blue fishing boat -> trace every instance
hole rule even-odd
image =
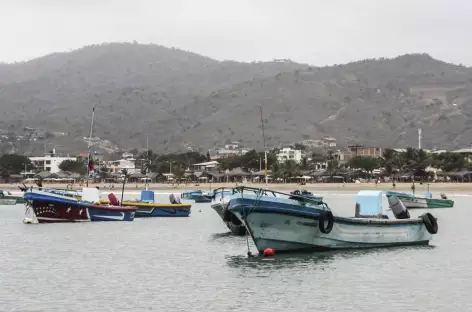
[[[26,201],[26,214],[25,223],[46,223],[69,222],[98,221],[133,221],[136,213],[136,207],[117,206],[109,205],[103,205],[99,204],[99,193],[98,189],[92,188],[84,188],[83,193],[83,200],[78,200],[74,198],[43,191],[38,191],[34,190],[25,192],[24,197]],[[32,211],[33,215],[32,219],[28,214]],[[112,193],[110,197],[116,198]]]
[[[197,195],[193,196],[193,198],[195,201],[195,203],[208,203],[212,201],[212,195],[202,193],[201,195]]]
[[[289,193],[293,196],[290,197],[288,198],[295,199],[297,198],[297,196],[308,197],[315,200],[320,201],[324,200],[323,199],[323,196],[313,194],[313,193],[303,189],[301,190],[296,190]]]
[[[193,200],[195,196],[199,196],[203,195],[203,192],[200,190],[190,190],[182,193],[181,196],[182,199],[186,199]]]
[[[228,208],[247,228],[259,252],[263,252],[268,247],[280,252],[302,250],[319,250],[365,248],[428,244],[434,234],[438,232],[437,220],[428,212],[417,218],[410,218],[408,211],[396,197],[388,199],[379,191],[361,191],[357,194],[355,217],[335,217],[325,202],[312,199],[308,197],[294,199],[289,197],[294,195],[274,191],[278,196],[267,196],[267,190],[260,189],[256,194],[247,192],[247,187],[234,188]],[[384,209],[390,207],[392,216],[386,215]]]
[[[173,194],[170,194],[169,197],[170,203],[155,203],[155,192],[148,190],[142,190],[141,193],[140,200],[132,201],[123,201],[123,205],[135,207],[137,208],[135,218],[152,217],[188,217],[191,212],[191,204],[182,204],[179,198]],[[108,200],[100,200],[100,204],[108,204],[111,202]]]

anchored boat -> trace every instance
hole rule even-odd
[[[203,192],[200,190],[188,190],[190,191],[186,191],[181,194],[181,198],[183,199],[187,199],[192,200],[197,196],[199,196],[203,195]]]
[[[289,193],[293,196],[290,197],[288,198],[295,199],[299,196],[303,197],[308,197],[317,201],[321,201],[323,200],[323,196],[313,194],[313,193],[303,189],[304,190],[296,190]]]
[[[247,187],[238,187],[233,194],[229,203],[228,210],[236,216],[247,228],[259,252],[263,252],[267,248],[271,248],[278,252],[302,250],[318,250],[367,248],[427,244],[438,231],[437,221],[431,214],[427,213],[417,218],[410,218],[408,211],[395,197],[390,199],[391,205],[381,191],[362,191],[357,194],[355,217],[335,217],[326,203],[306,197],[299,199],[287,198],[292,194],[270,191],[282,196],[275,197],[266,195],[266,190],[247,192]],[[392,216],[385,215],[383,209],[391,206]]]
[[[14,195],[9,191],[7,190],[0,190],[0,205],[14,205],[18,204],[25,203],[25,201],[23,197]]]
[[[155,194],[153,191],[147,190],[142,190],[140,200],[134,201],[123,201],[122,204],[128,206],[137,207],[135,218],[150,217],[189,217],[191,210],[191,204],[182,204],[179,198],[173,194],[169,195],[170,203],[166,204],[156,203],[154,202]],[[111,202],[108,200],[100,200],[100,204],[108,204]]]
[[[406,208],[411,209],[419,209],[448,208],[452,208],[454,205],[454,201],[449,199],[443,194],[441,194],[441,198],[433,198],[431,193],[427,192],[424,197],[418,196],[414,194],[404,193],[402,192],[386,191],[386,196],[389,197],[395,196],[404,204]]]
[[[74,198],[43,191],[38,191],[34,190],[25,192],[24,197],[26,201],[25,223],[46,223],[69,222],[100,221],[133,221],[135,216],[136,207],[117,206],[107,205],[101,205],[99,202],[99,190],[95,188],[83,188],[83,200],[80,201]],[[116,198],[112,193],[110,198]],[[32,218],[28,215],[32,212]]]
[[[202,195],[196,195],[193,197],[195,201],[195,203],[208,203],[212,201],[212,195],[202,193]]]
[[[238,235],[244,235],[246,232],[246,228],[242,223],[233,213],[229,212],[228,208],[228,204],[231,196],[233,194],[233,190],[230,188],[221,187],[223,188],[218,188],[213,191],[211,208],[216,211],[225,224],[232,233]]]

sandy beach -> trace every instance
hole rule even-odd
[[[289,192],[298,189],[305,189],[312,192],[326,192],[355,193],[361,190],[393,190],[392,183],[381,183],[377,185],[373,183],[317,183],[301,185],[295,183],[279,184],[269,184],[267,188],[278,190],[284,192]],[[180,191],[198,189],[205,191],[213,190],[220,187],[235,187],[236,183],[202,183],[198,185],[193,183],[176,185],[161,183],[150,183],[149,189],[154,190],[167,191],[171,192],[176,190]],[[429,183],[429,189],[431,193],[438,194],[442,192],[446,194],[472,194],[472,183]],[[396,183],[395,191],[411,192],[411,183]],[[144,184],[129,183],[125,185],[125,190],[129,191],[134,190],[141,190],[145,188]],[[425,193],[427,190],[427,184],[423,184],[415,183],[416,189],[416,193]],[[0,184],[0,189],[14,190],[18,190],[18,184]],[[66,188],[66,184],[52,184],[44,183],[43,186],[53,188]],[[101,190],[106,191],[111,189],[104,184],[94,184],[90,183],[88,187],[94,187],[99,186]],[[247,183],[246,186],[261,188],[265,188],[265,184],[255,183]],[[114,187],[113,191],[120,191],[122,186],[118,182]],[[79,189],[83,187],[76,183],[72,188]]]

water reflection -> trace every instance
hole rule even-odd
[[[305,252],[288,253],[278,254],[274,257],[266,258],[262,256],[249,257],[240,255],[236,256],[227,256],[226,258],[228,266],[234,268],[242,268],[265,269],[269,268],[274,269],[287,268],[320,265],[325,265],[340,260],[344,260],[363,257],[374,257],[391,253],[399,254],[399,252],[406,253],[414,252],[413,250],[435,249],[435,246],[429,245],[425,246],[413,246],[401,247],[379,248],[356,250],[339,250],[323,252],[313,252],[309,253]]]
[[[220,233],[215,233],[211,235],[211,239],[209,240],[217,240],[223,238],[233,237],[237,237],[239,236],[235,235],[230,231],[226,232]],[[241,237],[240,235],[239,237]]]

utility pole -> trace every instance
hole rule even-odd
[[[418,149],[421,149],[422,133],[422,129],[420,127],[418,130]]]
[[[148,138],[148,134],[146,134],[146,141],[147,159],[148,165],[146,169],[146,174],[148,174],[149,167],[150,163],[149,146]]]

